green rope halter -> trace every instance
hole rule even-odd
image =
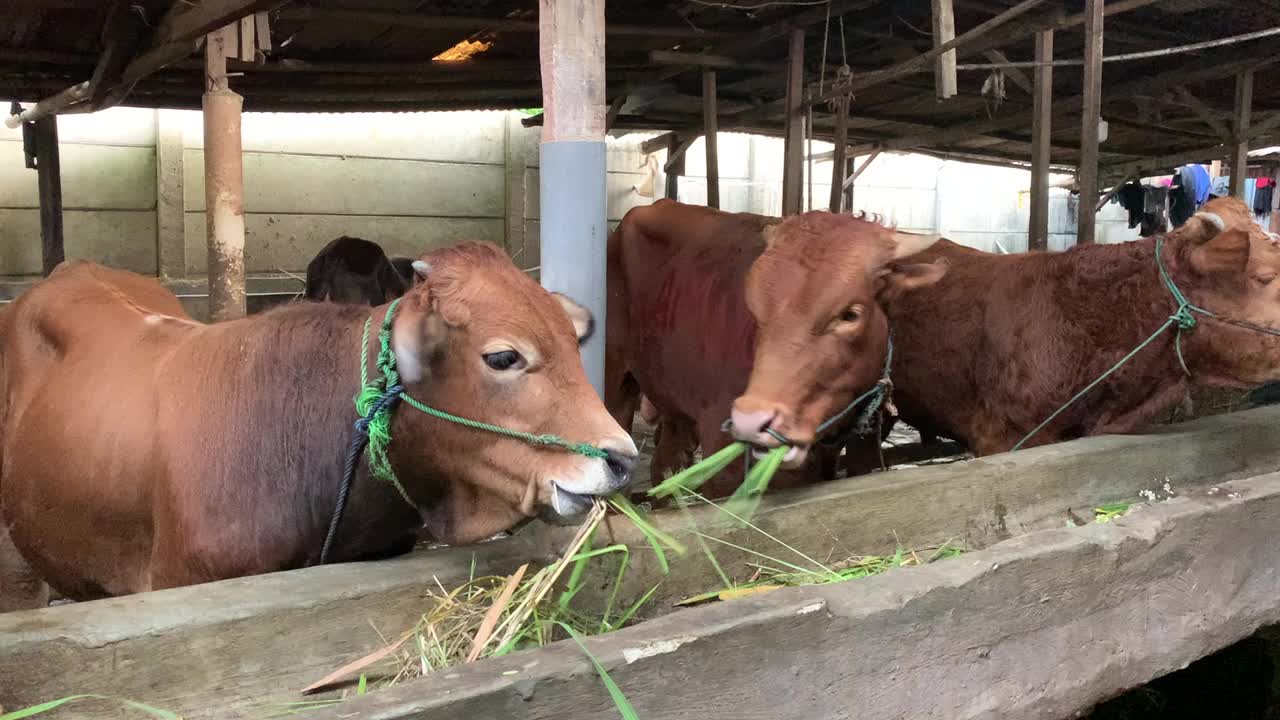
[[[359,357],[361,377],[361,389],[354,399],[358,414],[367,419],[369,464],[372,476],[392,484],[409,505],[416,505],[400,483],[389,461],[388,448],[391,440],[390,421],[395,404],[378,404],[390,389],[401,387],[395,354],[391,347],[391,334],[392,324],[400,299],[390,303],[378,333],[378,349],[374,362],[381,376],[372,380],[369,377],[367,356],[372,317],[365,320]],[[462,417],[431,407],[417,400],[402,389],[397,394],[399,399],[419,411],[436,418],[462,426],[519,440],[533,445],[557,448],[588,457],[603,459],[608,457],[606,451],[589,443],[573,443],[551,434],[536,435]]]
[[[1195,328],[1198,323],[1196,314],[1217,318],[1215,314],[1190,302],[1174,282],[1165,268],[1161,254],[1163,237],[1159,235],[1155,241],[1155,260],[1161,279],[1177,305],[1175,310],[1162,325],[1136,347],[1105,372],[1078,392],[1028,433],[1012,447],[1011,451],[1019,450],[1030,439],[1048,425],[1073,404],[1113,374],[1167,330],[1176,326],[1175,345],[1175,353],[1182,369],[1189,377],[1191,374],[1185,362],[1181,348],[1181,339],[1183,331]]]

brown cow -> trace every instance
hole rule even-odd
[[[829,393],[802,392],[816,374],[829,372],[828,362],[846,371],[829,388],[859,394],[882,376],[888,327],[879,301],[891,295],[936,280],[944,270],[939,266],[896,266],[894,258],[921,250],[936,238],[902,235],[866,219],[815,211],[783,219],[725,212],[663,200],[630,211],[609,239],[606,400],[621,425],[629,428],[642,392],[662,416],[664,441],[689,436],[695,426],[705,454],[730,442],[720,427],[730,414],[733,399],[744,391],[753,366],[763,362],[776,382],[751,386],[756,405],[741,409],[756,422],[752,442],[768,427],[784,433],[798,443],[788,456],[789,468],[803,463],[820,421],[838,410]],[[686,439],[665,455],[660,444],[654,463],[656,479],[688,450]],[[730,468],[705,489],[711,497],[732,491],[741,477]],[[809,282],[815,275],[835,271],[857,280],[848,288]],[[768,344],[793,350],[787,357],[752,355],[758,333]],[[812,309],[830,315],[816,325],[801,317]],[[809,479],[813,471],[778,479],[779,486]],[[784,402],[798,404],[796,412],[777,412]]]
[[[352,432],[361,351],[376,352],[377,339],[360,348],[365,319],[380,324],[389,309],[302,302],[237,321],[207,326],[188,319],[177,299],[153,279],[82,262],[64,265],[0,314],[0,511],[12,542],[39,576],[72,599],[117,595],[299,567],[316,562],[330,521]],[[546,292],[491,244],[467,244],[431,253],[417,267],[424,279],[400,301],[390,340],[407,392],[425,404],[509,428],[594,443],[608,451],[609,459],[589,457],[466,428],[403,406],[392,417],[389,461],[416,508],[361,467],[335,541],[334,560],[345,561],[405,552],[423,523],[442,543],[465,543],[489,537],[542,510],[547,519],[573,519],[589,505],[588,496],[611,493],[626,485],[636,446],[606,411],[585,377],[577,348],[591,315],[569,299]],[[23,579],[10,554],[0,587],[10,608]]]
[[[919,428],[955,438],[981,455],[1009,450],[1065,402],[1133,350],[1166,321],[1178,305],[1161,279],[1155,256],[1156,237],[1121,244],[1080,246],[1058,253],[991,255],[943,241],[913,259],[950,262],[947,278],[890,306],[896,352],[892,370],[896,404],[903,420]],[[1172,280],[1191,302],[1217,314],[1220,320],[1198,315],[1196,327],[1182,331],[1181,350],[1187,373],[1178,362],[1176,329],[1168,330],[1026,443],[1028,447],[1092,434],[1133,432],[1182,399],[1189,383],[1245,387],[1280,378],[1280,339],[1264,331],[1280,326],[1280,252],[1273,238],[1253,223],[1243,202],[1216,198],[1186,224],[1164,237],[1161,258]],[[819,377],[809,388],[820,392],[830,377]],[[1225,321],[1253,323],[1264,332]],[[775,350],[762,344],[761,354]]]

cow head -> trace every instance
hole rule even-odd
[[[546,291],[522,272],[497,248],[488,244],[470,243],[438,251],[413,264],[419,280],[402,301],[392,329],[392,344],[407,393],[424,403],[459,416],[533,434],[554,434],[572,442],[589,442],[608,451],[608,459],[588,457],[454,424],[403,406],[394,417],[392,459],[400,476],[418,478],[417,488],[405,486],[424,507],[426,525],[435,537],[454,544],[485,538],[539,512],[548,520],[573,520],[590,506],[590,497],[612,493],[626,486],[638,451],[629,435],[615,422],[587,380],[578,347],[591,334],[591,313],[566,297]],[[419,499],[416,493],[428,492],[433,496]]]
[[[731,423],[734,437],[769,448],[779,443],[767,430],[778,432],[793,444],[785,462],[791,466],[802,463],[820,424],[881,378],[889,336],[888,321],[882,305],[900,294],[937,281],[946,272],[945,264],[898,264],[898,260],[921,251],[936,241],[938,237],[898,233],[867,217],[811,212],[789,218],[766,230],[766,249],[749,270],[745,300],[757,323],[754,365],[746,392],[734,402]]]
[[[1191,302],[1224,318],[1280,331],[1280,240],[1255,223],[1248,207],[1236,198],[1215,198],[1206,203],[1189,221],[1166,236],[1165,260],[1175,282]],[[1280,379],[1280,337],[1199,316],[1199,325],[1182,338],[1189,370],[1195,382],[1232,387],[1246,387]]]

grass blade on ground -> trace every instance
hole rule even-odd
[[[603,666],[588,649],[583,641],[581,634],[569,626],[562,623],[560,625],[579,646],[586,655],[604,684],[615,706],[623,720],[639,720],[639,716],[622,691]]]
[[[70,703],[82,700],[91,699],[103,700],[120,703],[132,708],[164,720],[182,720],[182,716],[172,712],[131,700],[95,694],[79,694],[50,701],[0,715],[0,720],[20,720],[48,712]]]

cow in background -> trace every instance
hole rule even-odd
[[[707,456],[732,441],[721,426],[731,415],[754,422],[757,435],[772,428],[796,441],[786,464],[793,469],[802,464],[815,440],[817,424],[841,409],[830,389],[848,393],[845,403],[881,379],[889,330],[880,302],[941,277],[943,266],[900,266],[895,258],[920,251],[937,238],[896,232],[868,219],[813,211],[784,219],[727,212],[665,200],[629,211],[608,241],[606,405],[628,431],[643,396],[654,407],[644,413],[661,419],[653,480],[689,454],[695,434]],[[779,474],[772,486],[783,487],[834,475],[834,463],[810,463],[796,472]],[[710,497],[729,494],[741,480],[741,463],[734,464],[704,487]],[[830,373],[838,367],[845,373],[818,392],[809,387],[815,374]],[[790,347],[791,356],[763,357],[755,351],[757,343]],[[733,401],[747,389],[750,377],[756,405],[735,408]],[[798,314],[811,310],[831,315],[812,325]],[[850,279],[851,289],[822,276],[833,274]],[[763,359],[771,385],[757,382]]]
[[[304,295],[308,300],[377,306],[403,296],[414,285],[413,258],[389,258],[378,244],[361,238],[342,236],[329,243],[308,263]]]

